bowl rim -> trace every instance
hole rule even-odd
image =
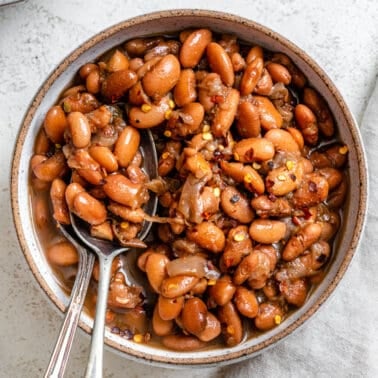
[[[29,250],[28,242],[25,238],[22,227],[21,214],[18,199],[18,188],[19,166],[23,143],[36,110],[50,87],[61,74],[81,55],[87,50],[130,26],[141,25],[153,20],[190,16],[203,19],[205,24],[206,19],[225,21],[240,24],[250,28],[281,44],[295,56],[304,61],[326,86],[342,111],[348,125],[355,146],[358,159],[358,171],[360,182],[359,210],[357,215],[356,226],[348,249],[345,253],[340,266],[332,280],[313,305],[294,322],[276,334],[266,340],[245,349],[241,349],[236,352],[230,349],[229,353],[210,357],[185,359],[173,358],[166,352],[167,356],[149,356],[144,353],[134,353],[113,340],[105,339],[107,345],[120,354],[140,362],[149,362],[166,367],[170,365],[187,367],[193,365],[197,367],[206,366],[216,363],[234,363],[256,355],[267,349],[286,337],[305,323],[315,313],[334,291],[345,273],[360,243],[361,238],[367,215],[368,183],[368,172],[363,143],[357,124],[346,103],[335,85],[322,68],[303,50],[280,34],[252,20],[233,14],[219,11],[198,9],[172,9],[170,10],[156,11],[124,20],[97,33],[69,53],[47,77],[38,90],[28,107],[24,116],[15,142],[11,172],[11,207],[18,240],[24,255],[39,285],[43,291],[60,310],[64,313],[65,306],[50,289],[39,272],[36,264]],[[78,325],[87,333],[91,333],[91,328],[81,318]]]

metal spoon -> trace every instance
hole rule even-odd
[[[98,256],[99,262],[99,272],[98,293],[95,317],[88,363],[85,376],[88,377],[102,377],[103,365],[103,352],[105,315],[111,274],[112,263],[115,257],[124,252],[128,251],[130,247],[139,247],[133,243],[122,247],[112,242],[95,238],[90,235],[87,224],[71,213],[71,224],[79,240]],[[158,160],[154,142],[151,132],[147,129],[141,136],[141,144],[140,148],[143,159],[143,167],[152,179],[156,176]],[[153,216],[156,212],[157,204],[157,196],[151,195],[149,200],[144,209],[145,213]],[[151,227],[151,222],[144,221],[143,225],[138,237],[142,241],[146,238]]]
[[[58,223],[58,226],[63,235],[74,245],[78,252],[79,258],[78,268],[68,307],[67,306],[65,317],[46,371],[44,377],[63,377],[68,360],[69,355],[74,339],[78,323],[91,277],[95,259],[95,255],[89,252],[75,240],[75,233],[70,225],[62,225]]]

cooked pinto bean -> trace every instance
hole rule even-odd
[[[240,92],[243,97],[252,93],[261,77],[264,67],[262,58],[255,58],[251,63],[247,64],[240,82]]]
[[[64,267],[73,265],[78,263],[79,259],[79,256],[75,248],[70,242],[66,241],[61,241],[54,244],[47,249],[47,258],[51,264]]]
[[[70,224],[70,220],[68,210],[67,204],[65,200],[65,192],[67,186],[63,180],[57,178],[52,181],[50,192],[50,196],[53,208],[53,216],[56,221],[60,223],[66,224]]]
[[[274,155],[274,147],[273,143],[269,140],[264,138],[246,138],[235,144],[233,152],[237,160],[241,161],[242,163],[255,161],[260,162],[272,159]]]
[[[195,101],[197,96],[196,83],[195,73],[192,69],[188,68],[188,69],[181,70],[179,79],[174,89],[174,99],[176,103],[179,107],[183,106]]]
[[[128,69],[123,69],[125,70],[121,70],[113,72],[102,82],[101,93],[112,103],[118,101],[137,81],[137,76],[135,72]]]
[[[96,199],[87,192],[83,191],[78,193],[73,200],[73,207],[72,211],[88,223],[92,225],[97,225],[103,223],[106,219],[107,214],[106,209],[102,202]]]
[[[189,351],[194,351],[203,348],[206,344],[194,336],[190,336],[177,334],[175,335],[170,335],[162,337],[162,344],[169,349],[178,351],[182,352]]]
[[[166,320],[173,320],[177,318],[180,314],[184,304],[184,297],[182,296],[175,298],[169,299],[171,298],[166,298],[160,295],[159,296],[157,304],[159,314],[161,319]]]
[[[203,222],[190,229],[187,232],[187,236],[189,240],[193,241],[201,247],[215,253],[218,253],[222,251],[225,245],[225,237],[223,231],[212,222]]]
[[[310,207],[318,204],[326,199],[328,195],[329,187],[327,180],[322,176],[318,173],[310,173],[305,176],[301,184],[294,194],[293,198],[293,202],[296,207]]]
[[[283,295],[287,302],[296,306],[301,307],[304,303],[306,299],[308,292],[308,287],[307,283],[305,279],[297,279],[293,281],[288,280],[286,281],[282,281],[279,286],[280,291]]]
[[[215,285],[214,285],[209,288],[209,292],[210,300],[215,302],[218,306],[223,306],[231,300],[236,290],[235,286],[232,282],[231,277],[227,275],[224,275],[216,281]]]
[[[252,207],[256,212],[257,215],[262,218],[277,217],[281,218],[286,216],[290,216],[293,210],[288,200],[284,198],[276,198],[270,199],[269,196],[263,195],[252,199],[251,203]]]
[[[219,307],[218,312],[218,318],[221,324],[222,334],[225,340],[226,346],[234,346],[238,344],[242,341],[243,333],[243,329],[240,317],[235,306],[232,302],[228,302],[225,306]]]
[[[243,137],[243,138],[258,137],[261,131],[261,125],[260,120],[259,111],[256,105],[251,102],[243,101],[239,104],[236,117],[238,121],[237,124],[237,128],[239,135]]]
[[[165,278],[162,282],[160,289],[162,295],[167,298],[175,298],[186,294],[199,282],[199,278],[192,276],[181,276],[177,276]]]
[[[283,222],[275,220],[261,219],[257,219],[252,222],[249,231],[249,233],[252,239],[260,243],[269,244],[277,242],[284,238],[286,231],[286,224]]]
[[[242,286],[238,286],[235,291],[234,300],[236,306],[239,312],[244,316],[250,318],[255,318],[258,313],[258,302],[254,291],[248,289]]]
[[[44,122],[44,129],[48,138],[54,143],[62,143],[64,140],[64,133],[67,127],[67,118],[61,106],[56,105],[50,108],[46,114]]]
[[[281,129],[272,129],[268,131],[265,133],[264,138],[272,142],[274,146],[277,151],[295,152],[299,152],[299,147],[297,143],[290,133],[288,131]]]
[[[283,123],[282,116],[267,97],[255,96],[254,99],[258,107],[260,116],[261,125],[265,130],[269,130],[273,128],[281,128]]]
[[[55,178],[63,176],[66,171],[67,167],[65,159],[63,153],[59,151],[49,158],[42,157],[44,159],[34,166],[33,165],[33,160],[39,155],[34,155],[31,162],[32,167],[34,175],[40,180],[50,182],[54,180]]]
[[[187,300],[185,302],[182,310],[181,317],[182,324],[186,331],[192,334],[196,335],[204,331],[206,326],[207,318],[207,307],[205,303],[200,299],[195,297]]]
[[[266,65],[267,69],[274,82],[281,82],[286,85],[289,85],[291,82],[291,77],[290,73],[286,67],[285,66],[278,63],[271,62]]]
[[[154,310],[152,318],[152,328],[154,332],[157,336],[162,336],[171,335],[174,329],[174,321],[172,320],[166,320],[162,319],[159,313],[158,306],[156,305],[154,309]]]
[[[118,138],[114,148],[114,156],[116,157],[118,162],[121,167],[126,167],[128,166],[138,150],[140,142],[140,135],[138,130],[132,127],[128,126],[123,129]]]
[[[212,71],[219,74],[221,78],[223,83],[228,86],[232,86],[234,82],[234,73],[232,63],[230,57],[221,45],[215,42],[210,42],[207,46],[207,58]]]
[[[279,305],[275,303],[262,303],[259,307],[258,313],[254,321],[256,327],[260,330],[268,330],[280,324],[284,315],[283,311]]]
[[[241,223],[249,223],[253,220],[254,216],[253,210],[250,206],[246,197],[239,191],[234,187],[228,186],[221,192],[221,205],[223,210],[226,214],[232,218],[237,220]]]
[[[149,283],[156,293],[160,293],[160,288],[163,281],[167,276],[166,270],[166,266],[170,260],[164,255],[159,253],[152,253],[147,256],[145,265],[145,269]]]
[[[298,104],[295,108],[295,117],[296,121],[302,132],[304,140],[309,144],[312,145],[316,144],[318,140],[318,127],[317,120],[310,108],[302,104]]]
[[[212,32],[207,29],[199,29],[190,33],[185,40],[180,51],[180,62],[183,67],[190,68],[194,68],[198,64],[208,45],[211,41],[212,37]]]

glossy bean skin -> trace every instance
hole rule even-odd
[[[61,104],[64,110],[68,112],[73,112],[77,111],[85,114],[97,109],[100,105],[99,101],[91,94],[87,92],[79,92],[79,93],[62,98]]]
[[[127,69],[121,70],[113,72],[104,80],[101,87],[101,91],[102,95],[108,99],[109,101],[113,103],[119,100],[137,81],[137,76],[135,72]]]
[[[235,291],[234,300],[236,307],[240,313],[244,316],[248,318],[255,318],[258,313],[258,302],[254,291],[248,289],[242,286],[238,286]]]
[[[110,72],[125,70],[129,68],[129,60],[126,55],[121,52],[121,51],[117,49],[112,55],[107,63],[107,70]]]
[[[324,99],[320,96],[318,92],[312,88],[306,87],[303,92],[303,100],[304,104],[308,106],[314,113],[317,117],[319,129],[323,135],[329,138],[333,136],[335,132],[335,127],[333,117],[331,112],[327,104]]]
[[[257,107],[251,102],[244,101],[239,104],[236,117],[238,121],[237,124],[237,128],[239,135],[243,137],[243,138],[258,137],[261,131],[261,124],[260,120],[259,111]]]
[[[227,86],[232,86],[235,80],[233,68],[231,60],[229,56],[222,46],[215,42],[211,42],[207,45],[206,52],[208,61],[212,71],[219,74],[221,78],[223,83]]]
[[[88,223],[92,225],[97,225],[105,222],[107,215],[106,209],[102,202],[99,201],[92,196],[84,191],[79,193],[74,197],[73,202],[73,210],[77,216],[84,220]]]
[[[54,244],[49,247],[46,252],[49,262],[54,265],[64,267],[73,265],[77,264],[79,260],[79,256],[74,246],[70,242],[66,241],[61,241]]]
[[[237,345],[242,341],[243,335],[243,329],[240,317],[235,306],[232,302],[228,302],[225,306],[219,307],[218,312],[218,318],[221,324],[222,330],[222,334],[224,338],[226,345],[231,347]]]
[[[184,295],[190,291],[198,282],[199,278],[192,276],[187,276],[177,275],[179,276],[169,277],[164,279],[161,284],[160,291],[163,296],[167,298],[175,298]]]
[[[175,335],[169,335],[162,338],[162,345],[169,349],[181,352],[193,351],[198,350],[202,348],[206,345],[205,343],[194,336],[190,336],[179,334]]]
[[[53,218],[58,222],[64,224],[70,224],[70,220],[69,216],[68,209],[65,199],[65,192],[67,186],[63,180],[57,178],[52,181],[50,192],[50,197],[53,209]]]
[[[226,95],[223,103],[219,104],[216,111],[212,122],[211,129],[214,135],[217,137],[225,136],[225,135],[230,128],[236,115],[239,101],[240,97],[239,91],[233,88],[231,88]]]
[[[234,187],[228,186],[221,192],[221,205],[224,212],[229,216],[237,220],[241,223],[249,223],[253,220],[254,216],[253,210],[250,206],[246,197],[239,191]]]
[[[50,108],[46,114],[43,125],[47,136],[54,143],[62,143],[64,139],[64,133],[68,125],[66,116],[61,106],[56,105]]]
[[[317,223],[311,223],[306,225],[290,238],[285,246],[282,256],[284,260],[288,261],[292,260],[297,257],[301,254],[320,238],[322,230],[322,226]]]
[[[342,175],[341,171],[331,167],[324,167],[326,168],[319,169],[318,172],[326,179],[328,183],[329,191],[333,190],[339,186],[343,179],[343,175]]]
[[[264,138],[248,138],[236,143],[233,149],[233,152],[237,160],[243,163],[252,162],[256,161],[259,162],[272,159],[275,152],[273,143],[269,140]]]
[[[207,307],[205,303],[199,298],[194,297],[185,301],[182,311],[181,318],[182,324],[186,331],[192,334],[196,335],[200,333],[205,330],[207,319]]]
[[[206,325],[204,329],[199,333],[196,335],[200,340],[204,342],[208,342],[214,339],[220,335],[221,331],[221,326],[220,322],[215,315],[214,316],[211,312],[207,312],[206,317]]]
[[[254,321],[256,327],[260,330],[267,330],[271,329],[280,324],[282,318],[284,314],[282,310],[278,304],[272,303],[262,303],[259,307],[258,313]]]
[[[170,260],[164,255],[159,253],[152,253],[147,256],[145,264],[145,269],[147,276],[149,282],[151,286],[156,293],[160,293],[160,288],[163,281],[167,276],[166,270],[166,266]]]
[[[236,288],[232,281],[231,277],[227,275],[224,275],[216,281],[215,285],[211,286],[208,293],[211,301],[215,302],[219,306],[223,306],[233,299],[236,289]]]
[[[310,154],[310,160],[314,166],[314,167],[319,169],[327,167],[342,168],[345,164],[347,160],[347,149],[343,146],[339,144],[334,144],[329,146],[323,150],[318,151],[316,150]]]
[[[278,63],[271,62],[266,65],[267,69],[274,82],[281,82],[285,84],[285,85],[289,85],[291,82],[291,75],[287,68],[283,65]]]
[[[121,167],[126,167],[128,166],[138,150],[140,142],[140,134],[138,130],[130,126],[126,126],[122,131],[118,138],[114,148],[114,155],[118,162]]]
[[[252,242],[249,236],[247,226],[238,226],[231,229],[228,234],[225,248],[221,257],[220,263],[220,267],[225,271],[229,268],[233,266],[237,266],[241,262],[242,258],[252,252]]]
[[[177,58],[173,54],[169,54],[164,57],[151,68],[151,70],[146,73],[142,79],[143,87],[147,95],[155,99],[159,99],[164,97],[177,83],[179,79],[180,75],[180,64]]]
[[[164,97],[155,104],[151,104],[151,109],[146,112],[141,109],[141,107],[132,107],[129,112],[129,120],[130,124],[136,128],[149,128],[157,126],[161,124],[165,119],[166,112],[170,110],[169,101],[168,97]]]
[[[254,93],[261,96],[268,96],[271,94],[273,87],[273,82],[271,77],[267,69],[265,68],[264,68],[260,79],[254,89]]]
[[[272,58],[272,62],[278,63],[286,67],[291,75],[292,81],[291,81],[293,85],[299,88],[303,88],[306,85],[307,81],[306,77],[304,75],[292,61],[288,56],[282,53],[275,53]]]
[[[182,296],[175,298],[171,298],[173,299],[166,298],[160,295],[158,299],[157,305],[159,314],[162,320],[173,320],[177,318],[179,316],[184,305],[184,297]]]
[[[317,120],[314,114],[308,106],[302,104],[298,104],[295,108],[295,117],[296,121],[300,128],[302,132],[304,139],[308,144],[313,145],[317,143],[319,135],[318,134],[318,127]]]
[[[251,204],[252,207],[260,218],[278,217],[279,218],[290,216],[293,210],[288,200],[284,198],[276,198],[273,200],[270,199],[269,196],[263,195],[252,199]]]
[[[113,153],[108,147],[102,146],[91,146],[88,151],[92,158],[95,160],[109,173],[117,171],[119,166],[116,158]]]
[[[174,321],[172,320],[165,320],[161,318],[159,313],[158,306],[155,306],[153,313],[152,320],[152,328],[154,333],[158,336],[164,336],[172,334],[174,327]]]
[[[243,97],[252,93],[261,77],[264,68],[263,59],[259,58],[255,58],[251,63],[247,64],[240,82],[240,92]]]
[[[291,281],[287,280],[280,283],[279,288],[284,297],[287,302],[297,307],[301,307],[305,303],[308,293],[308,287],[307,283],[305,279],[296,279],[298,280]]]
[[[121,174],[117,173],[108,176],[105,178],[103,188],[104,191],[110,199],[123,205],[131,207],[133,209],[140,207],[142,203],[146,200],[144,191],[142,185],[132,183],[128,178]]]
[[[191,229],[187,231],[187,236],[189,240],[193,241],[201,247],[206,249],[214,253],[218,253],[222,251],[225,245],[225,237],[223,231],[219,228],[212,222],[202,222],[196,226]]]
[[[252,192],[256,192],[258,194],[263,194],[265,190],[265,185],[263,179],[255,169],[248,165],[244,165],[240,163],[221,161],[220,165],[224,173],[232,178],[239,183],[243,183],[246,189]]]
[[[148,49],[152,48],[157,45],[162,41],[162,38],[158,37],[152,37],[150,38],[137,38],[130,40],[125,43],[124,47],[126,51],[130,56],[135,57],[143,56]]]
[[[181,48],[179,57],[181,65],[186,68],[194,68],[198,64],[208,45],[212,39],[212,34],[210,30],[206,29],[199,29],[190,33],[185,40]]]
[[[174,135],[185,136],[195,133],[199,128],[204,118],[204,109],[202,104],[198,102],[192,102],[185,105],[180,109],[179,108],[177,112],[173,112],[169,118],[167,125],[168,129],[172,131]]]
[[[88,146],[90,142],[91,138],[91,129],[88,120],[84,114],[80,112],[71,112],[67,117],[68,126],[72,139],[73,145],[77,148],[84,148]]]
[[[261,125],[265,130],[269,130],[273,128],[281,128],[283,122],[281,114],[277,110],[272,103],[267,97],[258,96],[254,96],[254,100],[258,106],[260,117]]]
[[[50,182],[54,180],[55,178],[63,176],[67,169],[67,167],[63,153],[59,151],[49,158],[42,157],[44,159],[33,167],[33,160],[37,155],[33,156],[31,163],[33,172],[35,176],[39,179],[43,181]]]
[[[343,177],[341,182],[334,190],[330,192],[327,198],[327,202],[328,206],[332,209],[337,209],[341,208],[344,202],[347,195],[348,186],[346,177]]]
[[[286,224],[280,221],[272,220],[257,219],[252,222],[249,231],[251,238],[256,241],[260,243],[267,244],[271,244],[279,241],[284,238],[286,231]]]
[[[288,131],[281,129],[271,129],[265,133],[264,138],[272,142],[274,146],[276,151],[284,151],[288,152],[299,153],[299,147],[296,141]]]
[[[181,107],[195,101],[197,97],[196,83],[196,79],[194,71],[191,68],[181,70],[179,78],[177,83],[174,89],[173,96],[174,94],[174,100],[177,106]]]

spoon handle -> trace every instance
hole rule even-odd
[[[70,302],[66,312],[64,321],[61,328],[54,350],[51,356],[50,361],[44,376],[45,378],[50,377],[63,377],[68,360],[69,354],[72,346],[81,312],[92,273],[95,255],[84,250],[79,250],[80,258],[78,266],[78,270],[74,286],[72,290]],[[82,247],[76,245],[77,249]]]
[[[98,293],[95,317],[93,329],[88,363],[85,375],[86,378],[97,378],[102,377],[103,367],[103,349],[105,326],[105,318],[109,286],[111,277],[111,273],[112,263],[114,259],[114,255],[104,256],[100,254],[99,256],[99,274]]]

